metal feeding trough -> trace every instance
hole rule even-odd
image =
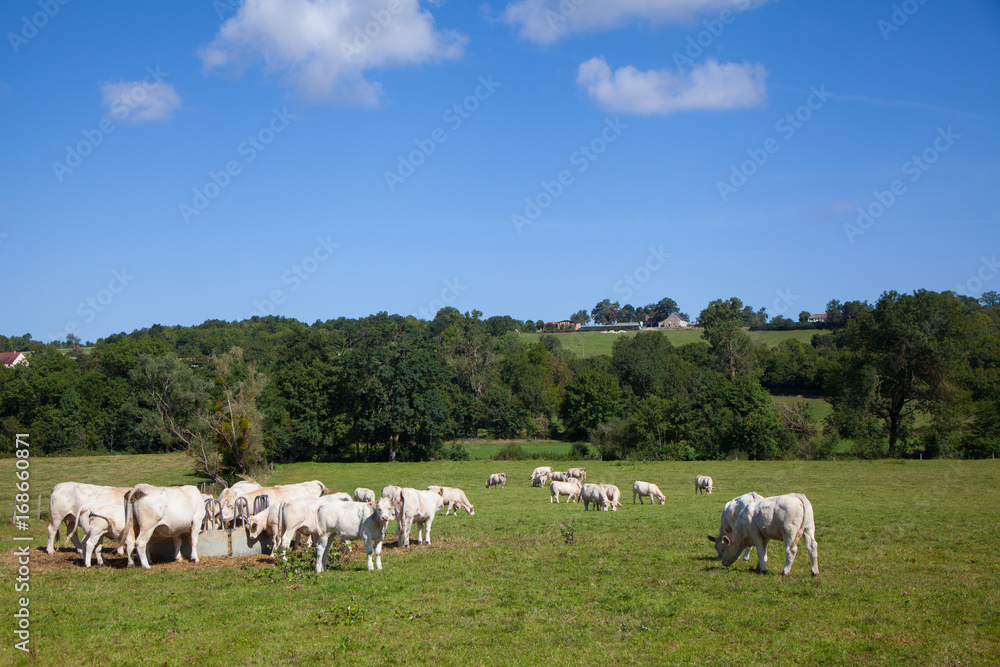
[[[234,508],[234,516],[231,529],[224,527],[220,502],[216,499],[205,500],[206,514],[198,539],[198,557],[237,556],[259,554],[270,554],[272,549],[272,541],[265,533],[256,539],[250,538],[247,523],[251,515],[247,499],[242,497],[236,500]],[[177,557],[173,538],[154,538],[148,543],[147,552],[151,559],[161,561],[172,561]],[[183,558],[190,559],[190,537],[184,534],[181,538],[180,552]],[[254,503],[254,514],[268,507],[268,496],[258,496]]]

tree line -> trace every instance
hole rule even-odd
[[[283,317],[256,317],[238,322],[212,320],[190,327],[160,325],[108,337],[87,348],[40,343],[27,336],[0,339],[0,351],[30,351],[29,364],[0,369],[0,453],[12,453],[14,433],[30,432],[39,454],[191,452],[204,475],[227,480],[271,462],[424,460],[469,455],[455,440],[474,438],[552,438],[577,442],[574,452],[609,459],[825,458],[848,444],[854,456],[990,457],[1000,448],[1000,301],[919,290],[909,295],[886,291],[876,303],[831,301],[826,326],[806,343],[791,338],[771,347],[755,342],[747,331],[746,308],[738,298],[712,301],[699,315],[703,341],[675,347],[663,333],[647,332],[617,338],[610,354],[580,360],[563,348],[559,335],[528,342],[521,337],[525,321],[444,307],[431,321],[382,313],[359,319],[341,318],[307,324]],[[827,397],[833,412],[819,421],[807,401],[773,401],[772,393]]]

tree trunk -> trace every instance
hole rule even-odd
[[[395,462],[396,458],[396,452],[399,436],[399,434],[393,434],[390,439],[389,458],[389,462]]]

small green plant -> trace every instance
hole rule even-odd
[[[366,609],[357,601],[355,596],[351,596],[351,603],[340,609],[335,609],[321,610],[319,613],[319,623],[326,625],[334,625],[345,626],[356,625],[373,618],[372,612]]]
[[[572,525],[562,521],[560,531],[567,545],[573,545],[575,540],[575,529]]]

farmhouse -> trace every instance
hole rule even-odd
[[[812,314],[808,317],[807,322],[812,323],[825,323],[827,317],[826,313],[820,313],[816,314]]]
[[[5,367],[9,368],[19,364],[29,365],[24,352],[6,352],[0,353],[0,363]]]
[[[666,318],[661,318],[654,316],[647,316],[645,322],[645,327],[650,328],[677,329],[688,327],[689,323],[681,318],[678,314],[672,313]]]
[[[563,320],[561,321],[556,321],[546,322],[546,326],[550,325],[554,325],[560,330],[570,330],[574,331],[579,329],[581,325],[579,323],[568,320]]]

